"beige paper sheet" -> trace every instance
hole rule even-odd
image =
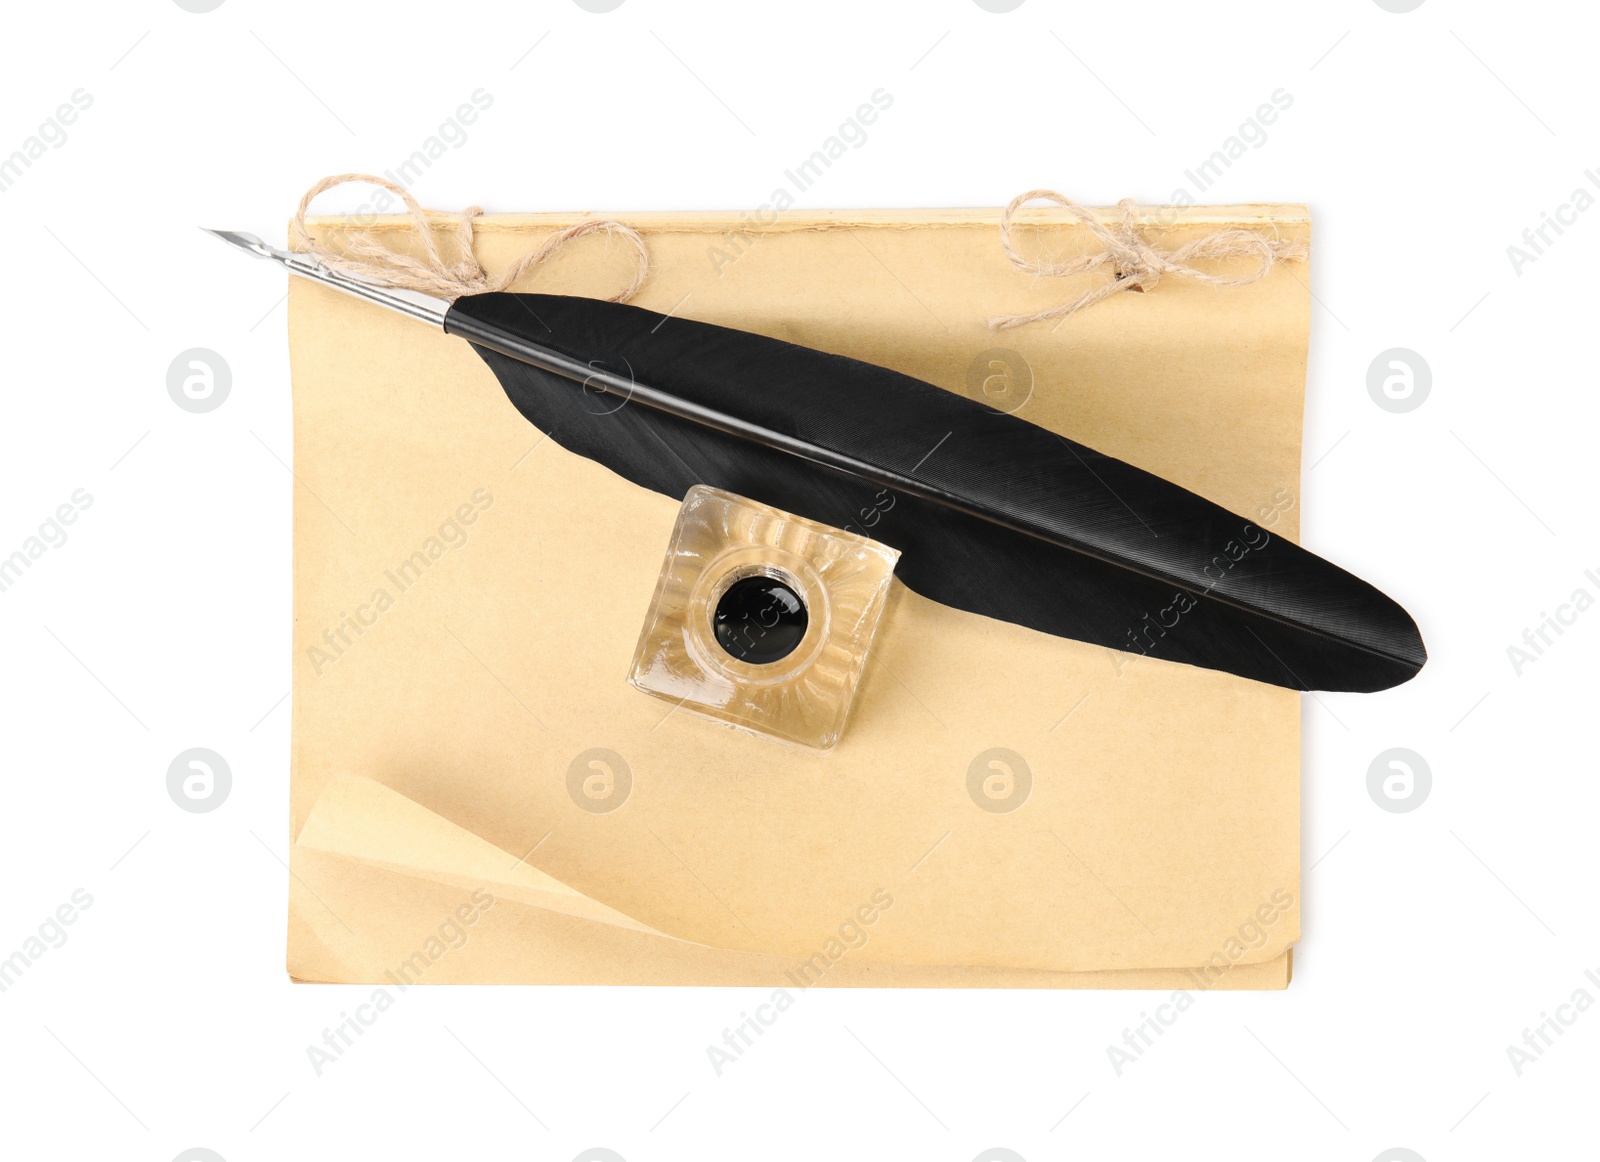
[[[460,946],[426,962],[425,981],[745,984],[784,987],[800,963],[825,985],[1283,988],[1299,929],[1299,699],[1293,692],[1056,638],[945,608],[895,586],[843,741],[822,758],[730,731],[637,693],[623,682],[678,505],[546,440],[511,408],[494,377],[463,341],[299,281],[289,297],[295,405],[295,632],[289,972],[298,979],[378,982],[425,946],[476,888],[492,897]],[[733,238],[733,215],[625,215],[647,235],[655,268],[638,304],[876,361],[960,392],[981,352],[1006,347],[1032,366],[1032,395],[1017,414],[1162,474],[1292,538],[1298,534],[1298,469],[1308,312],[1303,266],[1230,291],[1167,279],[1154,294],[1122,294],[1052,330],[1048,324],[993,335],[985,318],[1053,303],[1076,288],[1021,276],[1002,260],[992,211],[801,214]],[[523,284],[548,293],[608,294],[627,279],[624,250],[587,241]],[[1031,796],[1009,814],[982,810],[968,793],[968,766],[995,746],[1020,754],[1033,778]],[[610,814],[583,810],[568,792],[568,767],[594,747],[620,755],[633,781],[628,801]],[[1310,232],[1302,206],[1189,209],[1162,236],[1175,244],[1219,224],[1271,225],[1294,237]],[[495,268],[571,217],[480,218],[479,252]],[[1089,248],[1083,229],[1041,210],[1034,244],[1064,254]]]

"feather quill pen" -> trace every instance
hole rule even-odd
[[[1404,609],[1371,585],[1279,536],[1171,482],[1008,414],[892,370],[749,333],[593,299],[501,292],[464,295],[451,303],[376,287],[235,232],[213,231],[236,247],[283,263],[293,272],[433,323],[473,344],[522,416],[568,450],[595,460],[634,483],[680,500],[694,483],[711,485],[823,523],[856,531],[902,551],[897,575],[908,587],[933,601],[1056,635],[1297,689],[1373,691],[1407,681],[1427,659],[1418,629]]]

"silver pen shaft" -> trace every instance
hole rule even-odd
[[[452,303],[420,293],[375,285],[323,266],[304,256],[273,247],[253,235],[242,232],[201,228],[232,246],[254,257],[270,259],[285,267],[292,274],[318,282],[344,293],[407,315],[411,317],[441,328]]]

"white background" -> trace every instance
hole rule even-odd
[[[1,197],[6,259],[0,556],[17,549],[78,488],[94,502],[0,599],[6,726],[0,957],[9,956],[78,888],[94,902],[0,999],[0,1154],[168,1161],[199,1145],[232,1162],[272,1159],[570,1158],[599,1145],[628,1158],[910,1156],[966,1161],[997,1145],[1031,1159],[1067,1156],[1368,1159],[1401,1145],[1429,1160],[1591,1156],[1600,1008],[1587,1012],[1518,1077],[1505,1051],[1600,970],[1595,898],[1593,708],[1600,611],[1588,611],[1519,675],[1506,650],[1600,571],[1594,516],[1595,325],[1592,275],[1600,213],[1583,215],[1518,274],[1506,250],[1584,186],[1596,154],[1592,13],[1577,5],[1446,2],[1395,15],[1368,1],[1069,5],[1033,0],[1000,15],[967,0],[789,5],[631,0],[601,15],[566,1],[439,5],[234,1],[197,15],[164,0],[101,1],[7,12],[0,156],[22,145],[79,88],[93,104]],[[721,1078],[704,1052],[756,997],[740,990],[416,989],[320,1078],[304,1052],[357,998],[351,990],[290,986],[284,975],[292,456],[281,278],[198,233],[200,223],[252,229],[276,241],[300,192],[324,174],[395,167],[480,87],[494,104],[415,188],[425,205],[495,210],[752,208],[878,87],[895,104],[800,203],[808,207],[995,205],[1040,184],[1102,206],[1125,196],[1162,202],[1277,89],[1294,104],[1201,200],[1309,202],[1317,224],[1303,540],[1388,590],[1419,617],[1433,660],[1415,682],[1386,694],[1305,699],[1305,934],[1286,993],[1206,996],[1120,1077],[1105,1051],[1163,997],[1134,993],[816,991]],[[217,350],[233,369],[232,395],[209,415],[180,411],[165,391],[168,363],[190,346]],[[195,745],[226,756],[235,784],[219,811],[189,815],[167,797],[167,763]],[[1409,747],[1432,767],[1432,794],[1415,812],[1391,814],[1368,797],[1367,766],[1388,747]],[[1368,363],[1391,346],[1414,349],[1432,369],[1431,396],[1406,415],[1380,409],[1366,391]]]

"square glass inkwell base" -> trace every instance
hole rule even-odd
[[[899,552],[881,544],[711,487],[696,485],[683,502],[628,679],[639,690],[733,726],[821,752],[832,749],[842,733],[859,676],[883,609]]]

